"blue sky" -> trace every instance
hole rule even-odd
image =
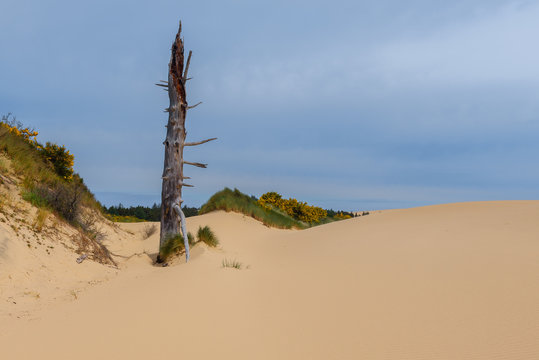
[[[23,123],[37,128],[40,140],[65,144],[75,155],[75,168],[104,204],[151,204],[160,200],[163,145],[168,97],[153,83],[166,78],[170,46],[181,18],[186,48],[194,51],[189,73],[195,78],[188,84],[188,101],[204,103],[187,114],[188,140],[216,137],[220,140],[186,150],[187,160],[209,163],[208,169],[187,168],[195,188],[183,189],[187,205],[198,206],[226,185],[257,196],[271,190],[321,206],[348,210],[398,208],[459,201],[517,199],[539,199],[539,47],[539,1],[423,1],[268,1],[47,1],[3,0],[0,4],[0,46],[0,113],[13,112]]]

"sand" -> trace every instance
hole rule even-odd
[[[87,288],[70,301],[56,300],[23,318],[6,317],[0,325],[0,346],[3,359],[145,359],[149,358],[230,359],[516,359],[539,359],[539,201],[505,201],[449,204],[410,209],[373,212],[369,215],[300,231],[270,229],[240,214],[217,212],[187,219],[191,232],[201,225],[210,225],[222,243],[216,250],[199,244],[192,250],[192,260],[165,267],[153,267],[150,262],[157,249],[157,234],[142,241],[142,224],[121,225],[133,235],[108,242],[115,252],[125,255],[138,254],[121,262],[121,269],[109,280]],[[241,261],[242,269],[222,268],[223,259]],[[55,281],[73,281],[74,273],[66,273]],[[94,264],[83,262],[89,270]],[[2,302],[2,310],[10,304]]]

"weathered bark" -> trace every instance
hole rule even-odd
[[[171,50],[172,50],[169,66],[168,83],[168,89],[170,104],[168,111],[169,115],[166,139],[164,143],[165,147],[164,168],[163,175],[161,204],[161,219],[160,246],[162,246],[167,239],[178,235],[180,231],[179,215],[173,210],[175,205],[179,206],[181,212],[182,198],[182,189],[181,185],[183,176],[183,146],[186,137],[185,122],[187,105],[184,78],[183,76],[184,68],[184,45],[181,36],[181,22],[180,26]],[[184,238],[187,239],[187,234],[183,234]]]
[[[179,29],[172,46],[169,67],[168,82],[160,81],[164,84],[155,84],[162,87],[166,87],[169,94],[170,105],[165,111],[169,113],[166,138],[164,142],[165,147],[164,168],[162,180],[160,248],[170,238],[182,233],[186,252],[186,260],[189,260],[189,251],[188,236],[185,223],[185,217],[181,209],[182,203],[182,186],[192,187],[182,181],[189,178],[183,175],[183,165],[188,164],[200,167],[207,167],[203,164],[188,162],[183,160],[183,146],[192,146],[201,144],[215,139],[204,140],[196,143],[185,143],[186,135],[185,122],[187,110],[196,106],[189,107],[187,103],[185,87],[192,52],[190,50],[184,70],[184,44],[181,38],[181,21]]]

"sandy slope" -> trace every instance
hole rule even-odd
[[[272,230],[240,215],[219,212],[188,219],[191,230],[208,223],[219,235],[222,245],[219,249],[195,247],[191,263],[163,268],[152,267],[146,255],[135,256],[126,262],[127,268],[111,281],[96,286],[81,294],[77,300],[40,313],[38,320],[11,320],[0,325],[4,333],[0,338],[3,359],[142,359],[146,358],[237,359],[539,359],[539,201],[511,201],[455,204],[383,212],[301,231]],[[156,252],[156,234],[145,245],[125,243],[126,255],[143,249]],[[221,268],[224,258],[242,261],[244,270]],[[142,224],[127,225],[132,232],[140,231]]]

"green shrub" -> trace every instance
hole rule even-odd
[[[74,157],[63,145],[61,146],[49,142],[48,141],[44,147],[37,145],[44,159],[51,163],[55,171],[58,175],[64,179],[69,180],[73,178],[73,173]]]
[[[211,247],[216,247],[220,244],[216,236],[213,231],[208,227],[210,226],[205,226],[203,227],[199,227],[197,234],[198,241],[201,241]]]
[[[81,202],[83,201],[85,193],[85,187],[78,179],[71,182],[66,182],[58,179],[58,180],[49,184],[39,183],[30,184],[27,189],[22,195],[23,199],[28,201],[35,206],[43,208],[48,208],[54,211],[63,218],[71,223],[75,223],[79,220],[78,218],[81,211]]]
[[[31,203],[33,205],[40,208],[43,208],[48,206],[48,202],[47,201],[37,189],[33,189],[22,192],[22,198],[27,201]]]
[[[237,189],[232,190],[226,187],[225,189],[213,195],[200,209],[199,213],[200,215],[217,210],[231,211],[241,213],[254,218],[269,226],[288,229],[293,228],[302,229],[308,227],[308,224],[303,223],[292,218],[278,209],[273,208],[269,209],[262,206],[258,203],[256,198],[243,194]]]

